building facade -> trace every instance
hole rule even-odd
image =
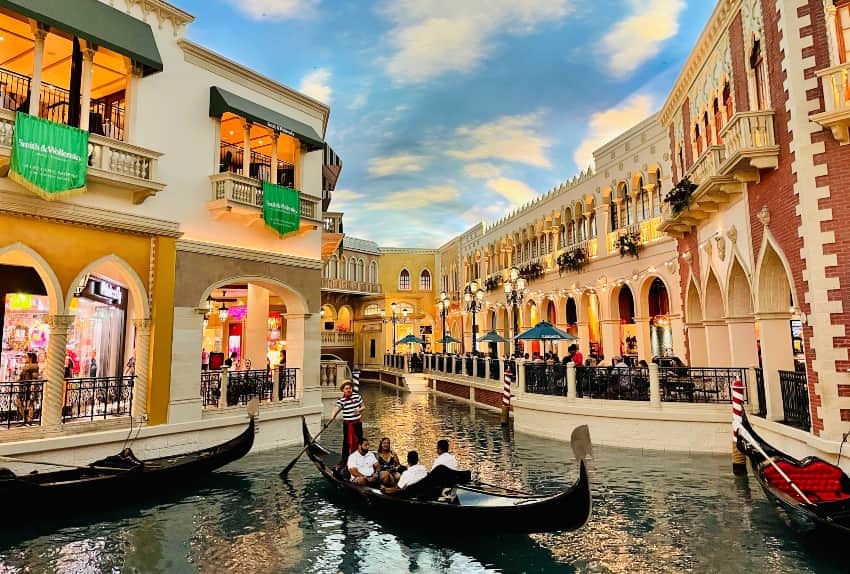
[[[323,214],[342,164],[323,141],[330,108],[184,38],[192,16],[164,2],[127,2],[118,7],[92,0],[72,0],[43,13],[37,4],[0,1],[0,24],[3,34],[0,104],[0,163],[9,177],[0,177],[0,290],[3,296],[2,405],[5,415],[0,444],[4,454],[29,449],[52,451],[66,447],[71,434],[80,448],[61,457],[87,456],[127,431],[81,439],[81,432],[125,428],[128,415],[143,425],[138,446],[142,452],[182,442],[164,437],[179,433],[185,446],[227,435],[244,422],[244,403],[258,395],[266,424],[297,436],[298,418],[303,413],[317,423],[321,410],[320,375]],[[43,125],[76,128],[87,138],[87,156],[81,163],[86,187],[51,202],[20,177],[13,156],[15,126],[30,117],[50,120]],[[23,386],[21,373],[33,353],[37,375]],[[273,432],[260,444],[284,441],[288,434]],[[18,400],[22,387],[32,399]]]

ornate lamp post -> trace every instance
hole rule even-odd
[[[450,301],[445,291],[440,292],[440,299],[437,304],[442,323],[442,332],[443,336],[442,353],[445,354],[446,350],[446,318],[449,311]]]
[[[519,329],[518,322],[518,306],[522,303],[526,286],[525,279],[520,277],[519,270],[514,266],[510,271],[510,275],[509,280],[504,283],[504,288],[507,304],[512,306],[513,316],[515,356],[520,356],[520,351],[519,342],[516,338]]]
[[[396,324],[401,323],[407,323],[408,310],[405,307],[401,312],[402,318],[398,317],[396,312],[398,305],[394,302],[390,304],[391,310],[391,318],[385,318],[386,316],[385,310],[380,310],[383,324],[392,323],[393,327],[393,355],[396,355]]]
[[[473,280],[466,286],[464,293],[465,308],[467,312],[472,313],[472,348],[473,354],[477,349],[476,324],[476,314],[482,311],[483,303],[483,299],[485,294],[483,290],[479,288],[477,281]]]

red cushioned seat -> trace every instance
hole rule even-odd
[[[779,461],[776,463],[807,497],[814,502],[829,502],[850,498],[850,493],[843,492],[841,485],[841,479],[843,475],[841,470],[824,462],[818,461],[801,468],[784,461]],[[796,491],[778,472],[771,464],[764,468],[764,476],[772,487],[786,493],[797,500],[802,501],[801,497]]]

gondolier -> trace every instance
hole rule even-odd
[[[362,422],[361,415],[365,407],[363,400],[359,392],[354,392],[351,380],[345,380],[341,386],[342,396],[337,400],[336,405],[331,417],[333,421],[341,411],[343,416],[343,435],[341,465],[345,464],[349,454],[355,452],[363,439]]]

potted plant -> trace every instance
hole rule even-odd
[[[639,232],[627,232],[620,235],[617,239],[615,245],[619,250],[621,257],[630,256],[637,257],[642,246]]]
[[[668,204],[672,215],[676,216],[688,207],[693,193],[697,186],[696,184],[692,183],[688,177],[684,177],[675,185],[671,191],[667,193],[663,201]]]
[[[578,272],[587,264],[587,258],[586,254],[582,248],[575,248],[575,249],[565,252],[558,256],[556,261],[559,269],[559,275],[567,271],[573,271]]]

